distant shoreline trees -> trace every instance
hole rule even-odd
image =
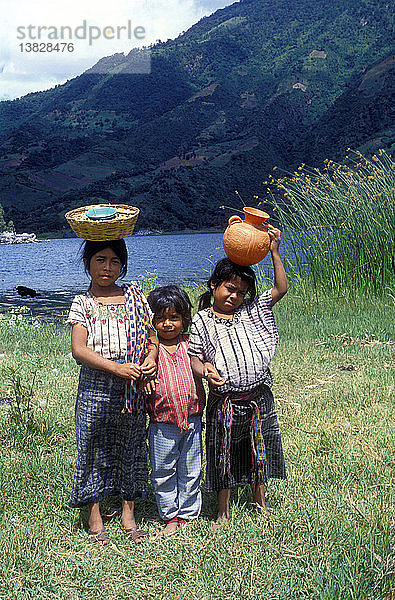
[[[4,218],[4,210],[1,204],[0,205],[0,233],[7,232],[15,233],[15,229],[13,221],[11,219],[7,224]]]

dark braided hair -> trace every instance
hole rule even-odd
[[[248,284],[248,288],[247,292],[249,297],[246,302],[252,302],[256,295],[256,278],[255,273],[251,267],[241,266],[233,262],[228,258],[224,258],[217,262],[217,263],[212,274],[207,283],[208,290],[200,296],[198,309],[201,310],[211,306],[213,293],[211,286],[212,284],[216,288],[225,281],[230,281],[237,277]]]

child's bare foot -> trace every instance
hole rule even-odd
[[[259,503],[255,503],[256,510],[260,513],[267,516],[272,514],[274,511],[273,507],[267,502],[265,501],[263,506]]]
[[[88,521],[89,532],[90,531],[98,531],[103,529],[104,527],[102,519],[100,515],[98,516],[94,515],[96,516],[91,516]]]
[[[122,523],[122,528],[124,532],[131,541],[138,544],[146,542],[148,537],[148,533],[137,526],[134,515],[134,502],[130,501],[123,500],[121,523]]]
[[[162,533],[164,536],[168,537],[174,535],[178,529],[179,523],[178,517],[174,517],[168,521]]]
[[[216,521],[212,521],[210,525],[211,532],[215,532],[224,526],[228,526],[230,518],[229,515],[225,514],[218,514],[217,517]]]
[[[178,517],[178,526],[181,527],[188,524],[188,520]]]
[[[270,504],[266,501],[265,494],[265,489],[264,485],[258,485],[253,491],[253,499],[255,503],[257,509],[263,514],[269,515],[269,514],[273,513],[273,509]]]
[[[107,545],[109,542],[108,533],[105,531],[99,507],[99,503],[94,503],[88,506],[89,513],[88,524],[88,532],[89,540],[100,545]]]

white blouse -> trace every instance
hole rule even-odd
[[[127,339],[129,324],[129,312],[126,303],[110,304],[101,304],[89,292],[75,296],[71,306],[69,314],[65,324],[68,325],[79,323],[85,327],[88,333],[87,342],[87,347],[93,350],[105,358],[112,360],[126,360],[127,354]],[[149,311],[148,304],[141,291],[138,297],[146,303]],[[134,292],[134,286],[130,286],[132,293]]]

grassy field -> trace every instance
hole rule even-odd
[[[353,299],[311,294],[295,286],[275,309],[281,338],[272,366],[275,378],[274,394],[282,432],[288,472],[288,482],[270,481],[267,497],[276,510],[269,519],[255,512],[248,489],[239,489],[233,495],[231,524],[212,534],[209,521],[216,515],[213,496],[205,495],[201,518],[170,539],[163,539],[153,496],[137,504],[137,516],[151,534],[150,541],[143,546],[131,546],[120,530],[119,513],[107,520],[111,543],[106,549],[88,544],[79,512],[67,508],[75,459],[73,415],[78,369],[70,355],[68,331],[27,323],[27,318],[0,321],[0,397],[10,397],[10,368],[17,368],[22,386],[37,369],[32,412],[35,426],[26,430],[11,417],[9,406],[0,406],[0,598],[23,600],[213,599],[389,600],[392,596],[395,567],[391,547],[391,529],[394,525],[393,499],[393,411],[391,357],[391,311],[386,300],[358,294]],[[104,511],[110,515],[118,504],[109,502]]]

